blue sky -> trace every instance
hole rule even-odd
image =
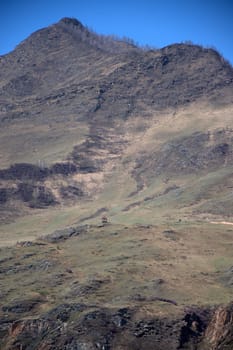
[[[100,34],[112,34],[129,37],[141,45],[148,45],[160,48],[173,43],[190,40],[197,44],[216,47],[233,65],[233,0],[136,0],[33,0],[1,0],[0,5],[0,55],[7,53],[34,31],[54,23],[63,17],[74,17]]]

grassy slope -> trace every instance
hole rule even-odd
[[[44,233],[48,233],[55,229],[65,227],[80,222],[95,224],[99,222],[101,214],[94,215],[100,208],[106,208],[112,222],[130,224],[139,223],[154,224],[171,220],[175,221],[179,219],[190,220],[195,216],[199,219],[200,214],[205,212],[205,208],[209,209],[221,206],[216,213],[212,209],[212,214],[207,214],[206,218],[214,219],[214,215],[218,213],[228,215],[228,221],[231,221],[231,210],[232,200],[230,195],[232,167],[226,166],[200,176],[195,174],[180,176],[174,176],[167,179],[165,175],[151,177],[150,184],[144,187],[141,191],[137,192],[137,184],[131,174],[137,155],[143,152],[152,152],[158,150],[159,146],[164,143],[181,136],[188,135],[196,131],[212,131],[232,126],[232,107],[214,109],[204,105],[198,107],[194,105],[188,108],[184,108],[176,112],[168,112],[161,115],[156,115],[151,119],[136,118],[125,123],[119,122],[115,130],[124,128],[129,142],[120,159],[110,165],[114,168],[110,172],[106,169],[105,177],[101,181],[102,190],[94,196],[92,200],[81,201],[73,205],[33,211],[29,217],[22,217],[7,225],[1,225],[1,244],[5,244],[10,241],[15,241],[29,237],[37,237]],[[43,159],[44,147],[49,151],[46,156],[51,160],[55,154],[54,149],[65,157],[64,149],[71,149],[73,140],[80,142],[84,136],[86,129],[70,121],[68,132],[64,135],[65,141],[59,143],[60,147],[57,148],[57,140],[51,137],[49,128],[45,145],[42,142],[38,150],[38,157]],[[25,156],[21,149],[17,155],[18,161],[23,161]],[[34,158],[34,150],[30,148],[31,152],[28,156],[32,162]],[[61,128],[58,124],[56,133],[62,133]],[[166,191],[173,186],[177,186],[176,190]],[[135,195],[130,195],[136,191]]]
[[[37,313],[61,303],[68,302],[84,302],[97,305],[115,307],[140,305],[151,312],[176,312],[186,305],[194,304],[198,305],[223,303],[232,300],[233,290],[223,286],[218,280],[220,272],[233,264],[232,253],[232,244],[233,230],[223,225],[186,223],[174,225],[136,226],[108,225],[104,227],[91,226],[88,232],[60,243],[26,247],[16,247],[8,249],[1,249],[1,259],[12,258],[1,263],[1,269],[9,268],[11,272],[2,275],[0,283],[4,304],[10,303],[14,300],[27,299],[40,296],[42,302]],[[177,303],[177,307],[167,302],[156,301],[157,297],[171,300]],[[17,273],[12,272],[15,267],[20,269]]]
[[[72,151],[74,145],[81,143],[88,131],[86,124],[82,123],[74,122],[71,117],[70,120],[59,122],[52,122],[49,124],[45,124],[42,120],[41,124],[39,121],[35,126],[35,122],[29,123],[31,122],[19,122],[12,125],[6,125],[2,128],[0,137],[1,157],[1,168],[6,168],[15,163],[24,162],[32,163],[38,165],[44,164],[44,165],[65,159],[67,155]],[[64,134],[64,128],[66,131]]]
[[[107,174],[102,185],[104,189],[91,200],[81,201],[73,205],[33,211],[30,216],[20,217],[10,224],[1,225],[0,239],[2,268],[20,266],[22,270],[1,275],[0,287],[4,304],[20,299],[28,299],[40,296],[41,303],[34,311],[36,315],[60,303],[80,301],[113,307],[141,305],[144,314],[156,312],[163,314],[177,312],[186,305],[195,304],[213,304],[224,303],[232,300],[233,290],[220,283],[219,278],[224,271],[233,265],[232,251],[233,237],[233,229],[228,225],[210,223],[222,219],[220,215],[203,214],[205,207],[219,201],[220,195],[224,205],[224,197],[229,196],[227,187],[231,177],[232,169],[227,166],[199,177],[193,174],[166,179],[162,176],[151,178],[150,184],[135,194],[131,195],[138,188],[135,180],[131,175],[136,153],[157,150],[162,143],[179,136],[191,134],[195,131],[210,131],[231,126],[232,107],[217,110],[193,107],[174,112],[168,112],[148,120],[139,118],[132,122],[123,125],[119,122],[118,128],[124,127],[129,143],[122,156],[114,166],[114,171]],[[89,228],[88,233],[70,239],[62,243],[39,246],[5,248],[19,241],[29,240],[65,227],[80,223],[95,225]],[[104,227],[94,226],[100,222],[101,214],[97,212],[105,207],[111,224]],[[167,302],[156,301],[157,297],[176,301],[177,307]],[[173,185],[181,188],[166,192],[166,188]],[[48,268],[42,266],[47,261],[51,263]],[[23,268],[30,265],[35,266],[28,269]],[[153,195],[154,199],[144,200]],[[204,210],[198,211],[202,205]],[[233,219],[229,215],[228,222]],[[3,261],[8,257],[13,259]]]

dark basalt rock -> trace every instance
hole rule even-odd
[[[57,230],[52,233],[42,237],[41,239],[48,242],[52,243],[56,243],[60,241],[63,241],[71,237],[80,235],[87,232],[87,227],[86,225],[82,225],[84,226],[71,227],[60,230]]]

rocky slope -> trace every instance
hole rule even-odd
[[[177,319],[160,318],[156,318],[137,321],[132,320],[133,314],[137,311],[124,308],[116,310],[98,309],[92,305],[92,312],[87,305],[79,304],[64,304],[46,314],[40,319],[30,319],[19,321],[1,322],[1,333],[4,336],[8,328],[8,337],[2,345],[4,349],[44,349],[48,350],[57,349],[132,349],[151,349],[162,350],[168,348],[172,350],[179,349],[201,350],[232,349],[232,304],[224,308],[218,308],[214,310],[199,310],[191,309]],[[78,318],[78,322],[70,321],[75,318]]]

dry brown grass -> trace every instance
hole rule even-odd
[[[66,302],[80,302],[111,307],[134,306],[139,305],[145,314],[150,311],[163,314],[179,312],[185,305],[212,305],[229,302],[233,296],[232,288],[228,288],[221,284],[219,278],[223,272],[233,264],[232,254],[233,232],[229,227],[207,223],[174,223],[173,225],[141,226],[107,225],[103,227],[91,226],[87,232],[62,242],[40,246],[16,247],[1,249],[1,259],[11,257],[11,260],[4,260],[0,268],[19,269],[18,273],[3,273],[0,283],[2,295],[4,295],[4,304],[16,298],[32,296],[35,292],[46,298],[42,309]],[[155,298],[163,298],[176,302],[177,306],[167,302],[161,302]],[[42,268],[47,261],[51,263],[50,267]],[[30,271],[35,268],[36,274]],[[26,266],[34,266],[27,269]]]

